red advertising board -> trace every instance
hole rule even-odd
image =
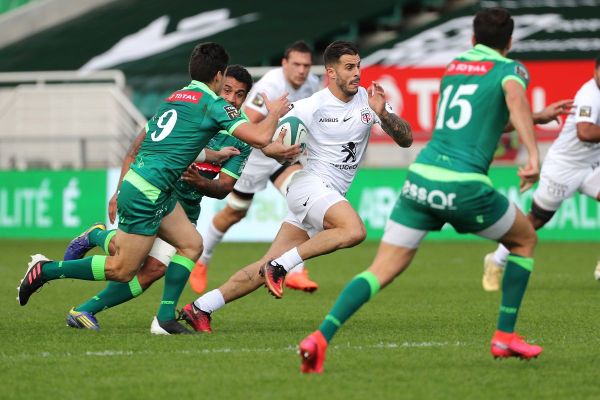
[[[388,101],[397,113],[409,121],[415,134],[415,140],[424,141],[430,139],[439,93],[440,80],[445,68],[441,67],[400,67],[375,65],[362,69],[361,80],[366,87],[373,81],[377,81],[384,87]],[[572,60],[568,61],[533,61],[523,62],[530,72],[531,81],[527,91],[532,109],[536,111],[540,110],[548,104],[561,99],[573,98],[582,84],[592,78],[594,64],[593,60]],[[554,122],[543,126],[537,126],[538,140],[543,141],[551,141],[556,137],[560,129],[559,123]],[[371,137],[371,142],[386,142],[392,140],[378,128]]]

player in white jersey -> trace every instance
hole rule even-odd
[[[265,148],[253,150],[241,175],[227,201],[225,208],[216,214],[206,232],[203,253],[190,277],[190,284],[195,291],[201,293],[206,285],[206,268],[212,257],[214,249],[220,242],[227,230],[246,216],[254,195],[266,188],[269,180],[284,196],[292,176],[301,169],[301,164],[296,162],[292,165],[282,165],[275,158],[281,159],[281,154],[274,154],[271,150],[271,146]],[[305,42],[299,40],[286,49],[282,61],[282,66],[269,71],[255,84],[243,106],[243,110],[252,122],[259,122],[268,114],[261,94],[266,94],[269,99],[287,92],[289,101],[293,102],[310,96],[318,90],[320,81],[310,70],[312,63],[312,51]],[[287,277],[286,284],[288,288],[312,292],[318,288],[317,284],[308,278],[307,272],[301,264]],[[287,153],[294,158],[298,150],[299,146],[295,146]]]
[[[289,212],[269,250],[260,260],[241,269],[219,288],[211,291],[184,307],[181,315],[195,330],[210,332],[210,314],[224,305],[255,290],[264,283],[276,298],[282,297],[284,280],[288,271],[307,259],[357,245],[365,239],[366,233],[362,220],[344,197],[355,175],[366,147],[373,124],[378,123],[402,147],[409,147],[412,142],[412,134],[408,123],[387,109],[383,89],[374,82],[368,90],[360,87],[360,58],[356,46],[351,42],[337,41],[329,45],[324,53],[324,62],[329,82],[328,87],[305,99],[293,103],[293,108],[288,114],[300,118],[308,129],[308,159],[304,169],[293,176],[286,196]]]
[[[536,230],[544,226],[553,216],[563,202],[579,192],[600,202],[600,57],[597,57],[595,67],[594,76],[579,89],[574,100],[575,111],[569,115],[558,137],[549,149],[542,166],[539,184],[533,195],[532,206],[528,218]],[[485,291],[498,291],[509,251],[500,244],[496,251],[485,256],[482,284]],[[600,262],[598,262],[594,276],[600,280]]]

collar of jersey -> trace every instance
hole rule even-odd
[[[216,98],[219,96],[213,92],[205,83],[199,81],[193,80],[192,80],[188,86],[185,88],[199,88],[208,93],[211,97]]]
[[[504,57],[499,53],[495,50],[489,47],[482,44],[476,44],[472,49],[464,53],[462,57],[469,60],[473,60],[492,59],[502,61],[510,61],[510,59]]]

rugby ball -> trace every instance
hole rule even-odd
[[[278,140],[280,134],[285,130],[285,135],[283,139],[283,145],[290,146],[300,143],[302,152],[305,150],[307,141],[308,131],[303,122],[298,118],[294,116],[282,117],[279,122],[272,139],[272,141]]]

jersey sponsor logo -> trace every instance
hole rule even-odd
[[[188,102],[196,104],[199,102],[202,96],[202,93],[193,91],[178,91],[171,94],[165,101],[172,102]]]
[[[262,107],[264,105],[264,101],[263,97],[259,94],[256,94],[252,100],[252,104],[258,107]]]
[[[321,117],[319,120],[320,123],[335,123],[339,122],[339,119],[336,117]]]
[[[353,142],[348,142],[347,144],[343,145],[342,146],[342,150],[341,152],[346,154],[346,158],[342,161],[345,163],[351,162],[355,162],[356,160],[356,144]]]
[[[371,113],[369,109],[364,109],[362,110],[361,111],[361,121],[366,124],[369,124],[372,120],[373,118]]]
[[[401,195],[409,199],[417,202],[421,204],[426,204],[433,209],[442,210],[455,210],[456,208],[454,202],[456,198],[456,193],[447,193],[437,189],[429,190],[427,188],[421,187],[407,180],[406,180],[402,190]]]
[[[515,69],[515,73],[521,78],[526,81],[530,80],[529,79],[529,76],[527,71],[526,68],[519,64],[516,64]]]
[[[591,117],[592,107],[590,106],[580,106],[579,111],[579,116],[582,117]]]
[[[455,60],[448,66],[446,70],[445,75],[484,75],[488,73],[493,67],[494,63],[489,61],[483,62],[465,61],[461,61]]]
[[[343,170],[354,170],[358,168],[358,164],[340,164],[330,163],[330,165],[338,169]]]
[[[227,105],[223,107],[223,108],[227,114],[230,119],[235,119],[240,117],[240,113],[239,112],[234,106],[230,105]]]
[[[352,116],[347,117],[343,118],[343,122],[346,122],[352,118]]]

